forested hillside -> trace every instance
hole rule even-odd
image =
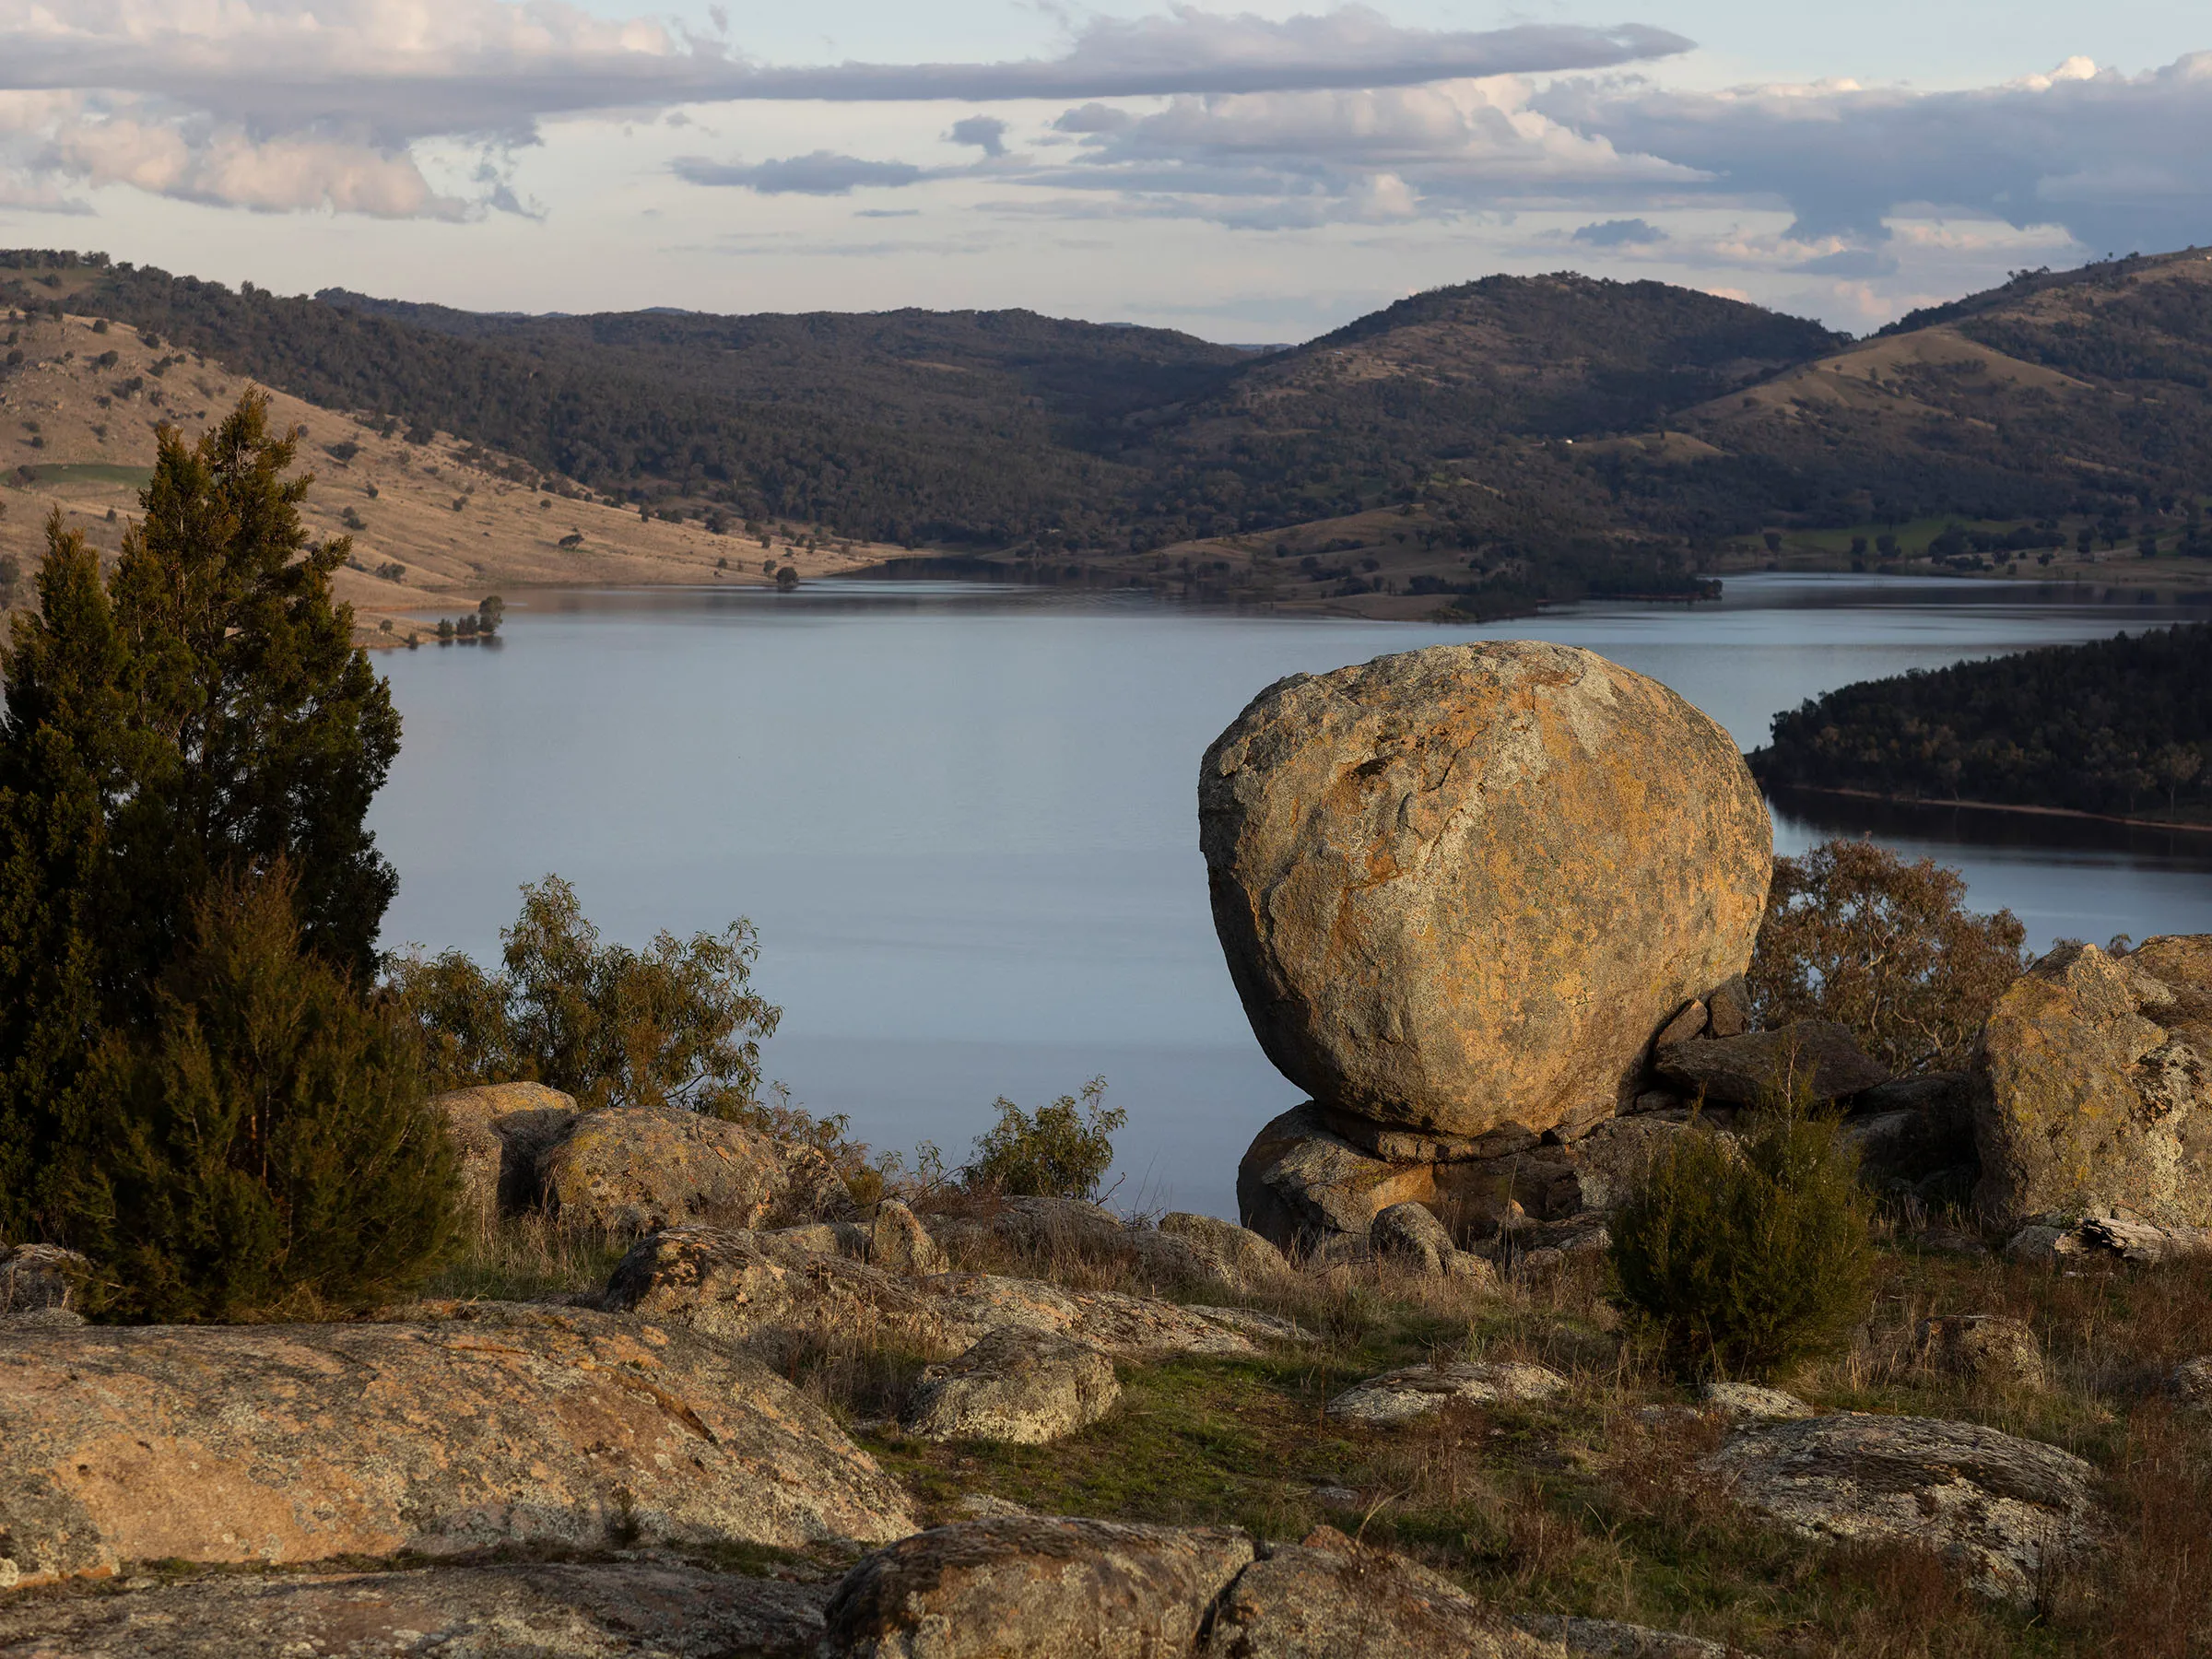
[[[2204,549],[2201,495],[2212,475],[2212,263],[2194,252],[2030,275],[1854,343],[1813,323],[1659,283],[1501,276],[1413,297],[1303,346],[1256,355],[1169,331],[1065,322],[1026,312],[724,316],[669,312],[535,317],[472,313],[343,292],[289,299],[81,255],[0,253],[0,304],[116,318],[320,405],[426,434],[440,429],[660,516],[793,521],[877,542],[1101,569],[1226,572],[1244,591],[1453,593],[1486,608],[1610,589],[1682,592],[1724,559],[1834,532],[1865,562],[2073,548]],[[1413,515],[1378,536],[1376,513]]]
[[[2071,647],[2055,647],[1841,688],[1774,720],[1771,744],[1748,757],[1762,784],[1862,790],[1905,798],[1977,801],[2133,816],[2147,814],[2212,821],[2212,624],[2198,624]]]

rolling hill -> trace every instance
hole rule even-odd
[[[2153,546],[2203,554],[2202,494],[2212,477],[2212,260],[2194,251],[2018,277],[1859,341],[1754,306],[1652,282],[1498,276],[1416,296],[1304,345],[1256,354],[1165,331],[1059,321],[1025,312],[723,316],[659,311],[590,316],[494,316],[334,291],[289,299],[68,253],[0,253],[0,301],[43,319],[107,317],[384,434],[443,434],[594,498],[678,520],[778,520],[874,546],[978,556],[1035,571],[1413,615],[1443,600],[1488,612],[1596,591],[1690,595],[1711,573],[1780,559],[2005,568],[2025,556],[2056,575]],[[2194,563],[2156,567],[2166,581],[2201,578]]]

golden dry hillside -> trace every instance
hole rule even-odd
[[[483,595],[534,586],[770,583],[785,564],[806,579],[858,569],[905,550],[840,539],[802,525],[774,524],[713,535],[700,522],[643,521],[639,511],[440,431],[417,443],[394,423],[351,417],[272,393],[272,423],[302,431],[301,463],[316,478],[304,514],[317,536],[351,535],[354,553],[336,587],[364,618],[366,635],[384,642],[406,636],[407,619],[473,607]],[[53,510],[107,553],[116,551],[154,461],[158,429],[171,424],[190,439],[221,417],[252,383],[213,360],[86,315],[18,317],[0,326],[6,363],[0,371],[0,549],[25,575],[34,568]],[[395,619],[390,632],[376,628],[379,613]]]

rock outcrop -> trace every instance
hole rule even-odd
[[[1653,1061],[1659,1076],[1687,1096],[1731,1105],[1759,1106],[1800,1096],[1813,1104],[1831,1101],[1888,1082],[1891,1074],[1864,1054],[1847,1029],[1829,1021],[1808,1020],[1771,1030],[1661,1043]]]
[[[537,1206],[540,1197],[537,1161],[547,1147],[570,1129],[580,1113],[574,1097],[538,1084],[519,1082],[474,1087],[437,1095],[431,1103],[444,1118],[458,1157],[465,1212],[481,1227],[501,1214],[515,1214]]]
[[[1388,1207],[1377,1215],[1371,1228],[1370,1242],[1373,1254],[1428,1277],[1454,1277],[1488,1279],[1493,1277],[1488,1263],[1458,1248],[1449,1231],[1431,1210],[1418,1204],[1407,1203]]]
[[[2024,1601],[2042,1564],[2089,1541],[2099,1525],[2091,1497],[2094,1471],[2088,1463],[2058,1449],[1971,1424],[1924,1418],[1852,1414],[1740,1428],[1702,1466],[1727,1483],[1738,1502],[1806,1536],[1835,1542],[1912,1541],[1957,1562],[1983,1594]]]
[[[697,1228],[666,1230],[639,1241],[615,1268],[601,1305],[747,1347],[771,1359],[823,1338],[881,1337],[949,1359],[993,1331],[1009,1327],[1066,1335],[1108,1354],[1132,1358],[1171,1353],[1255,1354],[1253,1341],[1228,1320],[1171,1303],[1113,1291],[1073,1292],[1044,1282],[953,1272],[923,1278],[901,1277],[841,1255],[790,1248],[773,1235]]]
[[[311,1562],[342,1556],[442,1555],[513,1545],[594,1547],[615,1541],[797,1546],[831,1538],[888,1539],[914,1526],[904,1492],[818,1408],[759,1363],[684,1334],[577,1310],[464,1304],[411,1323],[201,1327],[95,1327],[0,1335],[0,1580],[20,1584],[112,1572],[124,1561],[170,1558],[202,1562]]]
[[[1200,827],[1217,927],[1253,1030],[1277,1067],[1334,1110],[1420,1131],[1471,1137],[1508,1124],[1533,1132],[1597,1122],[1632,1099],[1653,1034],[1688,1002],[1746,967],[1771,868],[1766,807],[1734,743],[1718,725],[1667,688],[1580,649],[1526,641],[1430,647],[1318,677],[1294,676],[1264,691],[1206,751],[1200,777]]]
[[[81,1253],[54,1245],[24,1244],[10,1248],[0,1245],[0,1320],[22,1319],[33,1316],[72,1313],[80,1299],[84,1282],[92,1270],[92,1263]]]
[[[2118,959],[2091,945],[2065,945],[2042,958],[2001,995],[1986,1024],[1974,1055],[1975,1131],[1983,1168],[1975,1202],[1985,1214],[2001,1220],[2110,1216],[2167,1227],[2212,1227],[2212,935],[2157,937]]]
[[[212,1573],[183,1579],[147,1579],[112,1593],[84,1595],[33,1592],[0,1599],[0,1654],[29,1659],[239,1659],[243,1655],[313,1655],[334,1659],[418,1653],[477,1659],[721,1659],[735,1653],[764,1659],[812,1659],[830,1586],[718,1573],[675,1562],[632,1561],[472,1565],[382,1572],[253,1574]]]
[[[1161,1236],[1179,1241],[1201,1265],[1209,1277],[1235,1290],[1252,1290],[1280,1282],[1291,1272],[1290,1264],[1277,1245],[1253,1230],[1217,1218],[1184,1212],[1172,1212],[1161,1217],[1157,1229]]]
[[[960,1523],[919,1533],[866,1557],[839,1585],[826,1611],[825,1655],[836,1659],[1105,1659],[1112,1654],[1160,1659],[1191,1654],[1215,1597],[1254,1558],[1252,1540],[1241,1532],[1041,1517],[1003,1517]]]
[[[1039,1445],[1062,1439],[1104,1418],[1120,1400],[1121,1390],[1111,1359],[1088,1345],[1053,1333],[1006,1327],[987,1334],[955,1361],[925,1369],[900,1418],[903,1428],[918,1437],[936,1441],[971,1440]]]
[[[842,1183],[821,1153],[782,1142],[742,1125],[675,1108],[607,1108],[577,1115],[539,1153],[535,1170],[545,1202],[571,1226],[619,1237],[694,1224],[750,1230],[777,1220],[806,1221],[844,1218],[853,1207]]]
[[[1406,1368],[1369,1378],[1328,1401],[1324,1413],[1331,1418],[1376,1426],[1394,1426],[1430,1416],[1453,1404],[1509,1404],[1540,1402],[1556,1396],[1570,1388],[1567,1379],[1545,1367],[1524,1362],[1486,1360]]]

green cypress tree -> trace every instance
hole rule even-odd
[[[371,982],[381,920],[397,883],[366,828],[367,810],[398,748],[399,724],[386,687],[351,642],[352,617],[330,591],[350,543],[311,545],[297,509],[311,479],[290,478],[295,440],[269,432],[266,398],[252,393],[194,446],[164,428],[144,508],[107,580],[82,539],[51,520],[37,614],[17,618],[0,665],[7,687],[0,733],[0,1236],[70,1239],[71,1222],[59,1206],[88,1149],[85,1067],[108,1033],[146,1028],[156,1014],[154,986],[185,943],[195,905],[217,883],[282,862],[289,871],[303,948],[359,985]]]
[[[386,1300],[418,1288],[456,1237],[454,1156],[429,1100],[414,1036],[388,1001],[364,1005],[344,975],[300,947],[293,884],[282,865],[266,875],[217,887],[194,904],[191,945],[157,987],[151,1033],[111,1037],[93,1063],[100,1159],[81,1186],[77,1236],[103,1269],[90,1301],[108,1315],[172,1321],[312,1313]]]

